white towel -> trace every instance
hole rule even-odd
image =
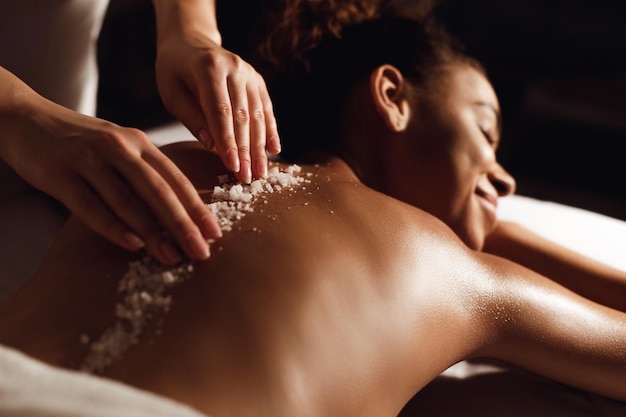
[[[78,372],[64,370],[50,366],[35,360],[15,350],[0,345],[0,417],[176,417],[207,417],[206,415],[166,398],[106,379]]]

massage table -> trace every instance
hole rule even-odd
[[[447,370],[418,394],[401,416],[544,416],[557,417],[626,416],[626,404],[576,390],[520,370],[512,369],[500,364],[463,361]],[[204,415],[183,404],[106,379],[46,365],[8,347],[0,346],[0,417],[102,417],[107,416],[144,417],[200,417]],[[612,266],[626,271],[626,222],[573,207],[520,195],[514,195],[501,200],[499,218],[520,223],[538,234]],[[33,271],[64,219],[65,214],[45,197],[19,192],[15,188],[0,197],[12,201],[1,206],[0,225],[3,229],[0,245],[3,254],[10,254],[14,262],[0,261],[4,274],[0,288],[0,300],[6,299]],[[195,140],[181,124],[173,123],[148,132],[155,145],[163,145],[171,141]],[[32,207],[35,201],[46,202],[40,208],[53,213],[45,215],[23,207]],[[16,256],[20,250],[27,255]]]

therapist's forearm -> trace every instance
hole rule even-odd
[[[156,14],[157,30],[157,40],[160,42],[171,37],[183,37],[192,34],[200,34],[206,36],[219,45],[221,45],[221,36],[217,24],[215,4],[215,0],[153,0]]]
[[[17,161],[17,148],[14,141],[19,140],[20,133],[24,126],[22,121],[34,112],[32,102],[42,99],[39,95],[21,80],[16,76],[4,68],[0,66],[0,128],[2,132],[0,139],[0,158],[12,167]]]

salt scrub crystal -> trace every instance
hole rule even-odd
[[[101,372],[116,360],[120,359],[127,349],[138,342],[140,336],[150,321],[157,316],[161,316],[168,311],[173,299],[167,290],[189,277],[194,268],[190,262],[173,267],[165,267],[149,256],[144,256],[139,260],[129,263],[129,268],[118,284],[118,291],[122,296],[122,301],[117,304],[115,310],[116,322],[103,333],[100,338],[90,345],[90,350],[80,369],[87,372]],[[218,176],[219,187],[215,185],[209,206],[223,231],[230,231],[236,223],[244,217],[246,213],[253,211],[253,205],[261,194],[279,192],[287,187],[290,191],[310,180],[294,175],[301,173],[301,167],[292,164],[283,173],[276,166],[271,168],[266,179],[255,180],[250,184],[229,183],[230,177],[226,175]],[[84,334],[80,336],[80,343],[88,344],[91,339],[88,335]],[[255,228],[254,231],[261,232]]]
[[[189,262],[172,268],[163,266],[149,256],[144,256],[142,259],[129,263],[129,269],[118,284],[118,292],[123,295],[122,301],[117,304],[115,308],[116,323],[104,332],[101,337],[90,345],[90,351],[80,369],[87,372],[98,372],[103,370],[115,360],[120,358],[129,347],[138,342],[141,333],[152,318],[167,311],[171,303],[171,296],[166,294],[168,289],[188,277],[193,270],[193,266]],[[88,335],[82,335],[81,340],[88,340]]]
[[[211,200],[208,206],[212,211],[215,216],[222,231],[231,231],[235,223],[245,216],[245,214],[253,211],[253,205],[261,194],[279,192],[286,188],[292,191],[297,187],[305,183],[311,181],[299,176],[294,175],[301,173],[301,167],[297,165],[291,165],[281,172],[277,166],[270,168],[266,179],[257,179],[248,184],[225,183],[221,175],[219,178],[220,185],[214,187]]]

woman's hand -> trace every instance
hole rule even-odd
[[[273,154],[280,153],[280,143],[271,101],[263,78],[253,67],[238,56],[224,49],[209,37],[199,33],[169,37],[159,43],[156,66],[157,84],[166,108],[186,126],[209,150],[215,147],[226,167],[235,172],[238,180],[249,183],[253,177],[262,178],[267,175],[267,162],[266,151]]]
[[[31,184],[61,201],[89,226],[112,242],[130,251],[137,250],[145,246],[146,250],[164,264],[173,265],[185,257],[195,260],[204,260],[210,255],[207,240],[220,236],[221,232],[212,214],[184,174],[139,130],[122,127],[99,119],[78,114],[44,99],[33,92],[25,95],[28,105],[13,113],[5,132],[10,132],[0,145],[0,154],[15,171]]]

